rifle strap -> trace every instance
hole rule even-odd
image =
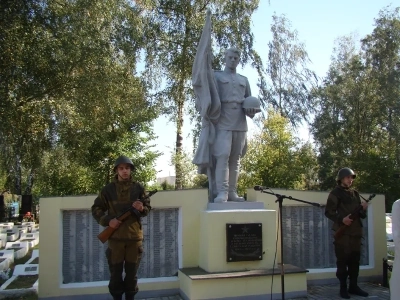
[[[359,195],[360,197],[367,202],[368,202],[368,200],[364,198],[360,193]]]

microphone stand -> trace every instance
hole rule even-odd
[[[288,199],[299,202],[309,204],[313,206],[320,207],[321,207],[325,206],[318,203],[317,203],[306,201],[294,198],[290,196],[282,195],[271,192],[267,192],[266,190],[261,187],[261,192],[264,193],[276,196],[277,198],[276,202],[274,203],[278,202],[279,206],[279,216],[280,232],[281,256],[281,294],[282,300],[285,300],[284,277],[284,264],[283,243],[283,228],[282,223],[283,215],[282,211],[283,203],[283,199]]]

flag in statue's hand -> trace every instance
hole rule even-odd
[[[213,143],[215,138],[215,129],[214,124],[217,122],[220,115],[221,105],[216,85],[214,74],[212,67],[211,30],[211,13],[208,9],[206,20],[196,54],[192,70],[192,83],[196,98],[196,107],[202,118],[202,127],[196,152],[193,161],[199,168],[199,173],[206,174],[208,169],[212,166],[211,152]]]

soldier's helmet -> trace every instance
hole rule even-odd
[[[339,181],[348,176],[352,176],[354,180],[355,177],[356,179],[356,175],[355,172],[351,169],[347,167],[340,169],[337,175],[337,181]]]
[[[126,163],[124,164],[129,164],[131,167],[132,172],[134,169],[134,165],[132,161],[126,156],[121,156],[117,158],[114,164],[114,166],[113,171],[116,172],[116,168],[117,170],[118,165],[122,164]]]
[[[246,97],[242,105],[242,108],[246,109],[251,108],[256,109],[257,112],[261,112],[260,104],[260,100],[256,97],[252,96]]]

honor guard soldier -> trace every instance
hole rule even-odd
[[[110,278],[108,288],[114,300],[122,300],[123,294],[125,294],[125,300],[132,300],[138,291],[137,278],[137,273],[143,251],[142,241],[143,237],[142,226],[140,220],[134,213],[127,219],[123,223],[115,218],[132,206],[139,211],[142,217],[147,216],[151,209],[149,197],[145,201],[141,201],[145,196],[145,190],[142,185],[132,180],[131,174],[134,170],[134,166],[131,160],[125,156],[121,156],[115,161],[114,168],[115,178],[112,182],[103,187],[99,195],[95,200],[91,209],[93,216],[98,223],[104,227],[109,226],[113,228],[118,228],[113,234],[108,241],[108,248],[106,252],[110,273]],[[125,279],[121,278],[125,267]]]
[[[362,227],[361,219],[366,218],[367,202],[361,200],[358,192],[351,188],[352,183],[356,176],[353,170],[349,168],[343,168],[338,172],[337,179],[337,185],[330,193],[328,197],[325,212],[325,216],[334,222],[332,229],[336,232],[343,224],[347,226],[343,235],[334,242],[337,270],[336,275],[340,282],[340,294],[341,298],[350,299],[349,293],[365,297],[369,295],[358,286],[357,282],[359,274],[360,255],[361,251]],[[363,208],[359,214],[360,218],[353,220],[349,218],[351,214],[361,204]],[[347,278],[349,278],[349,289],[347,289]]]

